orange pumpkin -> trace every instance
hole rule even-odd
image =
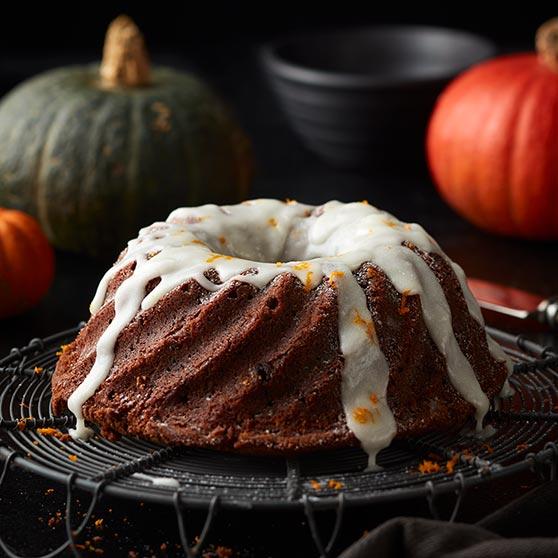
[[[0,318],[18,314],[36,305],[47,291],[52,281],[54,273],[54,252],[36,220],[21,211],[0,208]]]
[[[537,52],[503,56],[478,65],[459,76],[440,96],[431,119],[427,136],[427,154],[433,178],[442,196],[456,211],[479,227],[495,233],[531,238],[558,239],[558,18],[543,25],[537,33]]]

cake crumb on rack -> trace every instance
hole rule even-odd
[[[418,469],[421,474],[425,474],[436,473],[440,471],[440,465],[437,463],[433,461],[428,460],[424,460],[419,464]]]

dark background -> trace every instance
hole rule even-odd
[[[436,237],[448,254],[462,265],[469,274],[549,295],[558,293],[558,254],[556,243],[503,238],[482,233],[461,219],[440,200],[425,168],[390,168],[372,175],[333,169],[304,148],[287,124],[263,76],[256,49],[262,43],[286,34],[343,26],[391,23],[439,25],[475,31],[496,41],[503,51],[531,49],[536,28],[555,14],[536,9],[536,3],[508,4],[503,12],[485,4],[476,8],[470,3],[449,3],[442,7],[425,4],[381,3],[334,3],[331,8],[320,3],[319,8],[292,3],[263,3],[248,7],[248,3],[149,3],[147,9],[136,2],[105,7],[99,3],[74,3],[69,5],[49,3],[3,8],[0,17],[0,96],[23,79],[55,66],[100,59],[106,26],[123,11],[134,18],[144,33],[153,60],[200,73],[229,102],[253,142],[257,165],[251,196],[288,197],[315,204],[336,198],[346,201],[366,199],[405,220],[420,222]],[[72,327],[88,316],[88,304],[107,264],[80,256],[57,252],[57,275],[48,296],[35,308],[23,315],[0,322],[0,355],[32,338]],[[27,499],[41,503],[40,512],[45,515],[60,507],[64,489],[57,490],[56,507],[41,497],[45,486],[23,475],[20,483],[2,495],[5,505]],[[119,522],[119,528],[132,536],[120,549],[141,548],[141,532],[146,528],[139,518],[135,532]],[[497,496],[491,493],[475,499],[473,521],[497,504]],[[15,535],[30,519],[20,507],[5,525]],[[42,535],[25,537],[36,553],[41,550]],[[151,540],[163,541],[163,535],[152,535]],[[412,505],[404,512],[413,513]]]
[[[252,43],[285,33],[342,26],[390,23],[405,23],[446,26],[470,30],[503,42],[530,48],[536,27],[557,14],[536,2],[506,3],[504,8],[492,3],[453,2],[449,3],[357,2],[318,3],[286,2],[151,2],[141,6],[139,2],[120,2],[62,3],[56,2],[3,6],[2,13],[0,44],[2,51],[28,51],[36,56],[38,50],[61,49],[92,49],[101,45],[106,25],[120,13],[128,13],[144,31],[150,48],[187,48],[190,44],[241,43]]]

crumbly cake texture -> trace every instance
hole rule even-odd
[[[99,426],[103,435],[111,438],[126,434],[167,444],[186,445],[257,454],[285,454],[360,445],[368,452],[373,467],[376,454],[395,437],[403,438],[462,425],[473,415],[480,429],[490,401],[508,391],[509,363],[499,348],[485,333],[480,312],[467,287],[462,270],[450,261],[419,225],[403,223],[368,204],[331,202],[318,207],[268,200],[254,200],[237,206],[184,208],[174,211],[166,222],[143,229],[102,281],[92,305],[92,318],[60,357],[52,382],[54,412],[73,411],[79,421],[73,436],[87,436],[84,418]]]

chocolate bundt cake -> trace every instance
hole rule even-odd
[[[55,412],[72,411],[78,420],[72,436],[85,437],[90,433],[83,420],[99,425],[103,436],[133,435],[158,442],[264,454],[284,454],[361,444],[373,463],[377,452],[397,437],[411,437],[430,431],[458,427],[474,416],[479,429],[492,399],[506,392],[509,364],[499,346],[486,335],[480,310],[467,287],[463,271],[446,257],[437,244],[419,225],[404,223],[366,203],[330,202],[318,207],[273,200],[256,200],[233,206],[207,206],[177,209],[164,221],[142,229],[103,278],[91,306],[92,318],[60,357],[52,381],[52,404]]]

